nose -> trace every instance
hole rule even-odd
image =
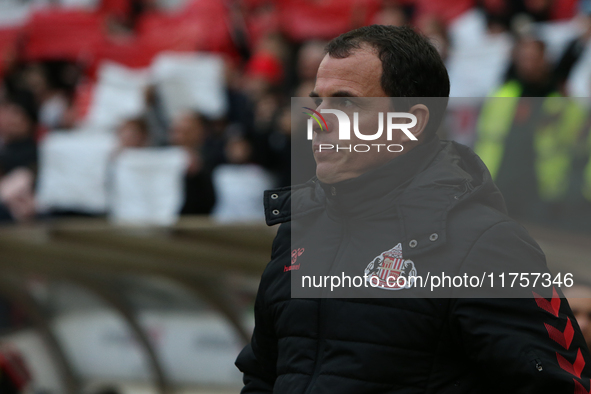
[[[325,104],[322,104],[316,108],[308,107],[304,107],[312,122],[312,132],[317,133],[330,132],[332,126],[321,113],[322,107]]]

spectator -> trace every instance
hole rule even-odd
[[[512,14],[510,3],[504,0],[479,0],[479,6],[482,10],[486,18],[487,28],[488,32],[492,34],[500,33],[509,30],[511,24]]]
[[[217,166],[212,173],[213,180],[216,192],[216,204],[212,213],[213,219],[222,222],[251,221],[259,221],[263,219],[263,211],[260,201],[264,191],[272,187],[272,181],[270,175],[260,165],[252,163],[251,157],[252,153],[252,148],[248,140],[235,130],[233,134],[229,135],[226,142],[225,152],[228,163]]]
[[[249,142],[241,136],[237,135],[236,136],[232,136],[226,141],[225,152],[227,159],[230,164],[247,164],[251,162],[252,152],[252,148]]]
[[[488,22],[489,28],[492,32],[499,32],[507,29],[514,24],[516,19],[523,18],[537,22],[549,21],[553,0],[479,0],[478,2],[484,11]]]
[[[21,222],[29,220],[35,216],[36,211],[36,207],[34,195],[34,175],[31,170],[23,167],[18,167],[0,179],[0,222],[11,221],[16,221]]]
[[[406,25],[408,21],[409,12],[401,5],[397,3],[387,3],[373,18],[373,23],[381,25],[402,26]]]
[[[206,132],[203,118],[199,113],[187,111],[179,114],[172,122],[171,133],[170,131],[171,144],[185,149],[189,157],[189,162],[185,177],[185,201],[181,210],[181,214],[209,214],[215,203],[215,195],[211,175],[211,166],[204,154],[203,148],[206,137]]]
[[[269,167],[274,173],[276,177],[278,187],[290,186],[291,182],[291,115],[290,106],[285,106],[278,111],[278,115],[276,119],[274,130],[268,137],[269,154],[271,162]],[[307,150],[311,152],[312,149]]]
[[[247,93],[252,99],[257,100],[261,98],[264,94],[272,88],[279,86],[283,79],[284,73],[282,64],[274,55],[261,52],[252,57],[246,67],[246,79],[245,88]]]
[[[437,50],[443,60],[446,61],[448,56],[449,48],[450,44],[449,39],[445,25],[434,15],[425,15],[418,23],[420,29],[423,34],[428,37],[431,42]]]
[[[280,87],[284,81],[286,74],[285,65],[287,62],[289,47],[283,38],[278,34],[267,34],[258,44],[256,50],[245,66],[245,72],[243,86],[245,93],[249,95],[251,99],[257,100],[270,90]]]
[[[265,139],[264,143],[265,149],[264,155],[265,159],[264,163],[268,170],[272,172],[275,177],[277,187],[288,186],[292,184],[291,173],[291,159],[292,149],[291,126],[291,109],[289,105],[285,105],[278,109],[269,133],[265,135]],[[315,171],[315,165],[311,171],[302,168],[298,169],[297,174],[305,174],[306,180],[302,177],[293,180],[293,184],[303,183],[313,176]],[[302,148],[302,152],[298,152],[299,155],[308,155],[311,157],[312,152],[309,146],[309,141],[298,139],[293,140],[298,144],[297,147]],[[302,141],[306,146],[302,147]]]
[[[551,11],[553,0],[522,0],[515,2],[517,6],[517,13],[525,13],[537,22],[547,21],[550,19]]]
[[[226,118],[230,124],[238,123],[244,130],[247,135],[253,132],[253,108],[254,104],[250,97],[244,91],[242,84],[242,78],[241,71],[237,64],[226,57],[225,62],[225,70],[226,90],[228,101],[228,112]]]
[[[267,91],[255,102],[254,117],[254,125],[256,133],[261,134],[267,134],[272,131],[274,121],[281,103],[281,95],[276,91]]]
[[[300,83],[311,82],[315,82],[316,73],[321,62],[325,55],[325,47],[327,43],[324,41],[312,40],[303,44],[299,50],[297,58],[297,74]]]
[[[118,149],[121,150],[127,148],[138,148],[147,147],[149,142],[148,127],[145,118],[134,118],[123,122],[117,130],[118,140]]]
[[[166,115],[162,97],[158,92],[158,90],[155,85],[149,85],[144,92],[146,107],[145,120],[148,131],[149,131],[150,141],[154,146],[162,146],[168,144],[168,136],[169,120]]]
[[[308,97],[310,92],[313,91],[314,85],[315,85],[315,81],[308,81],[300,84],[296,89],[294,93],[294,97]]]
[[[39,124],[48,129],[57,129],[65,126],[64,118],[69,106],[69,101],[66,95],[52,84],[48,77],[46,70],[39,64],[34,64],[27,68],[24,75],[27,87],[32,93],[35,100],[35,103],[38,108]]]
[[[29,111],[27,107],[16,101],[8,101],[0,105],[0,139],[3,143],[0,147],[0,221],[24,221],[33,217],[35,213],[35,204],[33,194],[35,174],[37,165],[37,147],[33,136],[36,124],[34,114]]]
[[[2,143],[0,150],[0,176],[5,175],[15,169],[20,167],[24,167],[35,171],[37,163],[37,149],[34,137],[36,126],[36,122],[35,113],[20,102],[12,100],[0,105],[0,139]]]
[[[538,179],[546,175],[538,173],[536,162],[539,153],[534,143],[539,117],[543,115],[545,110],[542,106],[544,100],[538,99],[504,100],[500,97],[542,97],[558,95],[556,82],[552,74],[550,65],[546,58],[544,42],[529,37],[518,40],[513,52],[514,64],[509,68],[507,80],[493,95],[494,98],[486,102],[481,112],[475,149],[488,168],[495,182],[503,194],[509,214],[524,219],[539,221],[541,217],[547,216],[547,209],[542,202],[538,192]]]
[[[531,37],[522,37],[516,44],[513,50],[513,63],[510,67],[507,73],[507,80],[506,84],[502,86],[497,95],[503,97],[544,97],[558,92],[558,86],[551,65],[548,60],[546,54],[546,47],[544,42],[538,39]],[[509,85],[516,86],[509,91],[508,87]]]
[[[587,6],[581,8],[582,13],[579,18],[580,23],[584,26],[584,33],[571,40],[567,45],[558,62],[556,69],[556,76],[560,84],[563,91],[564,91],[564,85],[568,79],[572,70],[583,54],[591,37],[591,1],[581,2]]]
[[[92,393],[94,394],[120,394],[121,392],[116,387],[112,386],[105,386],[107,387],[102,387],[97,390]]]

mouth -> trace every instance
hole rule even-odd
[[[334,144],[322,143],[314,143],[313,146],[313,153],[314,157],[318,160],[323,160],[321,159],[327,158],[337,153],[336,149]]]

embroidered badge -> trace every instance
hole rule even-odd
[[[414,283],[414,279],[417,275],[417,271],[414,264],[411,260],[404,260],[402,253],[402,246],[400,242],[396,246],[389,250],[383,252],[365,267],[365,276],[369,285],[383,289],[390,290],[394,290],[407,289],[412,287]]]

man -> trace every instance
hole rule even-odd
[[[205,120],[201,114],[191,111],[185,111],[176,115],[172,122],[170,132],[170,141],[171,145],[182,147],[187,153],[189,158],[188,166],[185,173],[184,184],[185,200],[180,213],[183,215],[188,214],[209,214],[212,210],[215,203],[215,192],[212,179],[210,161],[204,154],[204,146],[207,136]]]
[[[403,147],[402,151],[361,155],[345,149],[321,152],[320,144],[335,145],[339,143],[334,118],[327,115],[325,128],[315,128],[313,143],[318,177],[303,185],[265,193],[267,224],[281,224],[273,246],[271,261],[263,273],[255,306],[255,328],[251,342],[241,353],[235,363],[244,374],[244,393],[368,394],[373,393],[589,393],[589,353],[568,304],[557,296],[561,290],[554,287],[552,300],[530,292],[528,298],[424,298],[418,285],[391,291],[386,284],[361,289],[359,298],[331,298],[326,288],[318,298],[293,298],[291,277],[317,266],[325,274],[358,272],[371,279],[388,264],[396,261],[404,263],[395,276],[412,273],[422,274],[443,267],[450,273],[493,271],[508,272],[524,261],[529,272],[546,272],[544,255],[524,229],[507,217],[502,199],[482,162],[467,148],[452,142],[439,141],[435,134],[444,107],[424,104],[429,97],[449,97],[449,81],[445,67],[432,44],[409,28],[375,25],[354,30],[333,40],[319,69],[313,94],[319,113],[344,99],[343,110],[361,97],[405,97],[404,110],[417,120],[407,133],[393,133],[389,142]]]
[[[34,137],[37,121],[35,111],[27,100],[13,98],[0,104],[0,140],[2,144],[0,148],[0,222],[4,221],[9,222],[30,220],[35,215],[34,182],[38,159],[37,146]]]
[[[559,144],[564,144],[573,133],[571,127],[581,127],[575,122],[560,124],[554,132],[545,135],[539,131],[541,120],[557,111],[552,106],[552,97],[559,96],[558,87],[547,56],[544,42],[530,37],[522,37],[516,43],[513,52],[513,63],[507,74],[507,81],[499,87],[485,103],[481,113],[474,149],[489,169],[495,183],[503,194],[506,206],[510,216],[529,221],[538,221],[552,213],[543,202],[549,202],[562,198],[563,191],[555,184],[568,178],[568,174],[556,174],[557,165],[540,166],[538,158],[547,158],[552,155],[566,161],[572,160],[569,153],[562,154],[562,150],[554,148]],[[532,97],[533,99],[515,99],[518,97]],[[550,150],[544,147],[551,145]],[[576,104],[573,100],[569,105]]]

